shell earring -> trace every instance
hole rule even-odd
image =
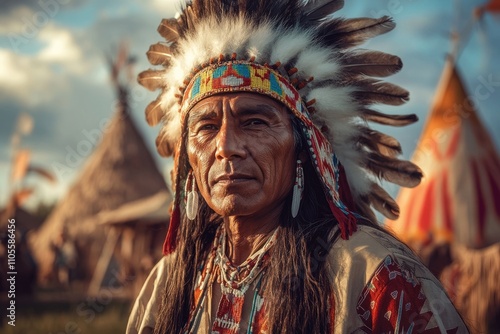
[[[191,169],[188,175],[185,192],[187,194],[186,209],[186,215],[189,220],[193,220],[197,217],[198,209],[199,202],[198,193],[196,190],[196,181]]]
[[[297,215],[299,210],[302,197],[302,193],[304,188],[304,177],[302,165],[301,160],[297,160],[296,174],[296,178],[294,187],[293,188],[293,192],[291,210],[292,217],[295,218]]]

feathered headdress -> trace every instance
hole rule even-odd
[[[385,53],[354,48],[369,38],[385,33],[393,29],[395,25],[389,17],[344,19],[330,16],[344,6],[344,0],[193,0],[188,2],[176,18],[164,19],[157,30],[167,41],[152,45],[146,55],[152,65],[162,65],[163,69],[141,72],[138,81],[149,90],[161,89],[161,95],[146,108],[146,119],[151,126],[163,121],[164,125],[157,139],[158,152],[164,156],[171,156],[177,149],[176,162],[185,151],[181,138],[184,130],[184,118],[194,104],[206,96],[229,91],[251,91],[270,96],[284,103],[300,121],[309,147],[311,158],[325,187],[325,194],[333,214],[338,221],[344,239],[356,229],[353,204],[371,214],[370,206],[393,220],[399,216],[399,207],[388,193],[379,186],[378,180],[383,179],[401,186],[412,187],[418,185],[423,174],[412,162],[396,159],[401,152],[400,143],[394,138],[370,128],[368,122],[397,126],[409,125],[417,120],[416,115],[387,115],[371,108],[376,104],[400,105],[408,101],[408,91],[379,79],[398,72],[402,66],[400,58]],[[186,174],[176,170],[174,209],[165,250],[168,254],[174,249],[181,199],[181,183],[185,182]]]

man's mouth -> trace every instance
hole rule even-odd
[[[231,174],[222,174],[216,177],[214,183],[227,184],[234,184],[248,181],[254,179],[254,177],[250,175],[241,173],[233,173]]]

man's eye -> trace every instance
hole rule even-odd
[[[247,126],[248,125],[254,126],[259,125],[267,125],[267,122],[261,119],[253,118],[255,119],[250,119],[245,122]]]
[[[214,124],[205,124],[198,127],[198,132],[201,131],[210,131],[217,130],[217,126]]]

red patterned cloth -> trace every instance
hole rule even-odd
[[[364,325],[361,330],[366,333],[441,333],[438,327],[429,326],[430,323],[434,316],[432,311],[424,308],[427,298],[420,283],[413,273],[399,266],[391,256],[387,256],[375,272],[372,278],[366,287],[362,291],[357,308],[358,313],[362,320]],[[446,330],[446,333],[456,333],[459,326]]]
[[[348,240],[339,238],[330,249],[328,256],[324,258],[331,280],[333,295],[330,300],[332,332],[336,334],[353,333],[469,333],[467,328],[438,281],[407,247],[386,233],[367,226],[360,226],[357,232]],[[237,333],[268,333],[266,307],[263,292],[258,284],[253,284],[246,293],[243,308],[230,302],[220,309],[221,294],[216,288],[220,283],[210,280],[213,261],[207,261],[198,278],[194,293],[199,315],[193,317],[189,333],[210,333],[214,325],[214,321],[217,316],[224,319],[225,314],[233,320],[242,320]],[[154,328],[162,293],[169,273],[172,269],[171,256],[166,256],[155,268],[145,285],[134,306],[127,329],[127,334],[136,334],[146,327]],[[232,333],[228,327],[218,326],[219,333]]]

